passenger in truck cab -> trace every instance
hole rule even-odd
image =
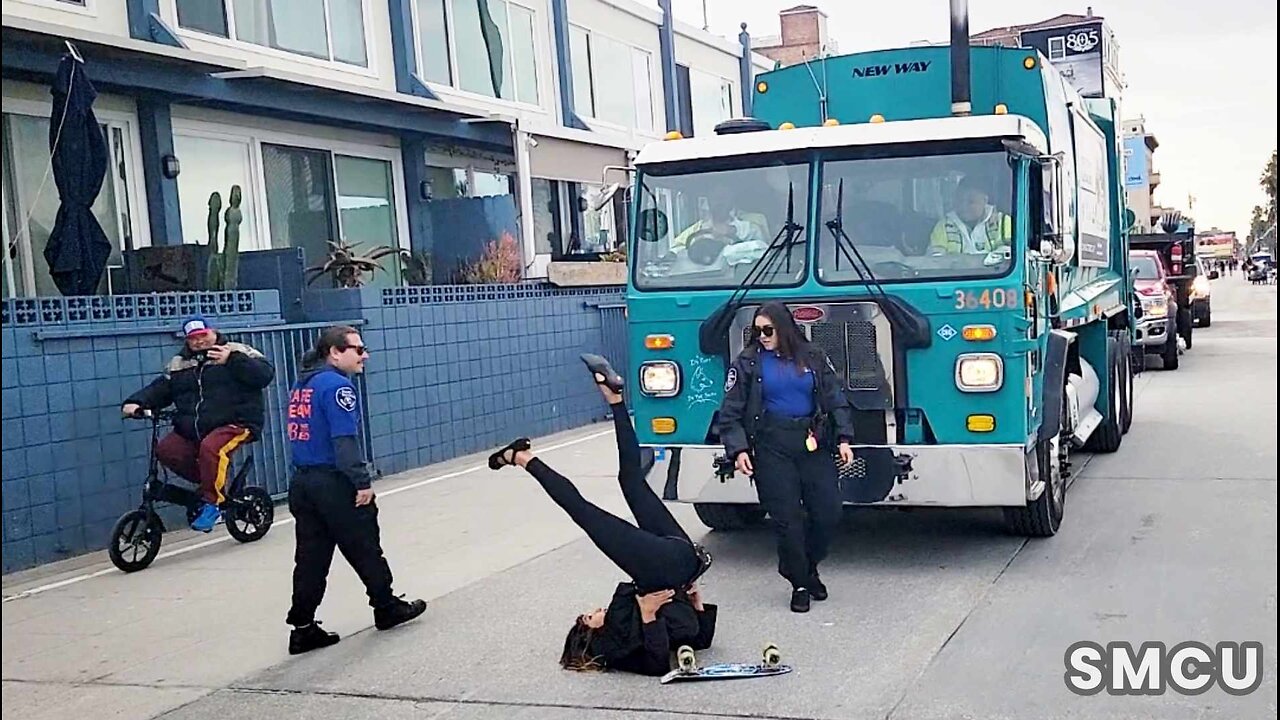
[[[930,237],[928,255],[986,254],[1010,246],[1012,231],[1011,218],[991,204],[989,192],[972,177],[966,176],[958,185],[953,202],[953,210],[945,215],[935,226]]]
[[[694,207],[697,219],[676,235],[669,248],[673,252],[685,251],[691,260],[703,266],[714,263],[726,246],[745,242],[767,243],[771,239],[767,217],[758,212],[748,211],[728,187],[721,185],[713,185],[707,197],[697,196]]]

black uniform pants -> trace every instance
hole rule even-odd
[[[619,456],[619,483],[626,502],[636,520],[638,527],[594,505],[582,497],[572,482],[535,457],[526,468],[538,481],[553,501],[557,503],[611,561],[633,580],[642,593],[665,589],[683,589],[698,572],[699,558],[690,539],[662,502],[645,481],[638,441],[625,404],[611,405]]]
[[[383,607],[393,602],[392,574],[381,547],[376,503],[355,507],[355,489],[347,478],[333,468],[303,468],[295,473],[290,487],[288,504],[295,522],[296,543],[292,606],[287,617],[288,624],[299,626],[311,623],[324,595],[335,548],[339,551],[364,583],[371,607]]]
[[[808,418],[796,420],[765,415],[756,433],[753,459],[755,483],[760,501],[771,517],[775,531],[780,573],[794,588],[805,587],[817,573],[817,566],[827,555],[831,540],[840,522],[842,503],[839,492],[837,468],[830,452],[826,447],[810,452],[805,445],[809,427]]]

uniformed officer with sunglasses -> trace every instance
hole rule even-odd
[[[791,609],[795,612],[808,612],[811,600],[823,601],[829,593],[819,576],[818,565],[825,557],[842,515],[835,453],[845,465],[852,462],[852,413],[841,382],[825,352],[808,342],[785,305],[771,301],[757,310],[753,319],[752,339],[729,368],[718,418],[718,433],[737,471],[753,477],[761,503],[774,521],[780,574],[792,584]]]
[[[339,635],[321,629],[314,616],[323,598],[334,551],[339,550],[365,585],[377,629],[385,630],[420,616],[426,607],[424,600],[407,602],[392,593],[392,574],[380,544],[380,531],[370,473],[359,443],[360,419],[358,395],[350,377],[362,372],[369,352],[356,329],[344,325],[327,328],[303,359],[303,369],[289,396],[287,431],[295,473],[289,490],[289,509],[295,521],[296,547],[292,605],[286,621],[293,626],[288,650],[293,655],[337,644]]]

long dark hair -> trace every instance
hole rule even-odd
[[[802,373],[805,368],[804,355],[810,344],[798,326],[788,308],[782,302],[772,301],[761,306],[753,316],[753,326],[756,318],[765,317],[772,323],[778,341],[777,351],[780,356],[791,361]]]
[[[353,326],[337,325],[325,329],[318,337],[314,346],[302,356],[302,367],[307,368],[327,362],[331,348],[345,348],[348,344],[348,336],[359,333]]]
[[[578,618],[567,634],[559,664],[564,669],[578,671],[602,671],[606,669],[602,656],[595,653],[592,646],[597,631],[586,625],[582,618]]]

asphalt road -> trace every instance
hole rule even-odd
[[[1276,716],[1277,550],[1276,289],[1246,285],[1238,276],[1214,282],[1214,326],[1199,331],[1178,372],[1161,372],[1157,361],[1139,378],[1135,424],[1119,453],[1078,462],[1063,531],[1051,540],[1026,541],[1006,535],[992,512],[853,512],[823,573],[833,597],[806,615],[792,615],[766,532],[707,533],[685,506],[676,515],[717,557],[704,583],[707,600],[722,605],[716,644],[701,661],[753,661],[766,641],[777,642],[796,672],[773,679],[666,686],[646,677],[565,673],[556,664],[564,633],[577,613],[606,603],[618,574],[526,476],[513,469],[491,474],[476,457],[388,479],[379,485],[384,542],[401,591],[431,601],[423,619],[390,632],[376,632],[355,575],[338,560],[321,617],[345,638],[333,648],[293,659],[285,653],[293,529],[284,518],[261,543],[245,546],[213,536],[173,535],[153,568],[126,577],[97,556],[5,579],[3,615],[3,713],[28,720],[81,717],[184,720],[271,717],[497,720],[736,718],[1272,718]],[[1076,696],[1064,687],[1064,652],[1077,641],[1263,641],[1262,687],[1241,698],[1214,688],[1199,696]],[[598,426],[543,440],[544,458],[579,481],[584,494],[615,510],[623,508],[614,483],[612,437]]]

